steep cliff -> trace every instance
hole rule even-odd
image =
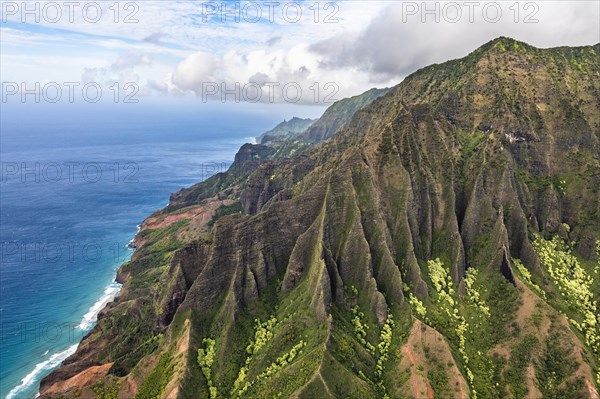
[[[391,90],[390,88],[378,89],[374,88],[360,95],[340,100],[327,109],[325,113],[309,127],[305,130],[304,137],[313,142],[318,142],[326,140],[332,137],[338,130],[347,128],[354,114]]]
[[[287,139],[295,135],[305,131],[316,121],[311,119],[304,119],[295,117],[287,121],[283,121],[274,128],[260,135],[256,140],[258,144],[264,144],[270,141],[278,141]]]
[[[124,286],[121,296],[104,310],[96,326],[74,355],[42,382],[42,397],[231,398],[295,397],[300,398],[599,398],[600,332],[597,308],[600,292],[600,45],[572,48],[538,49],[510,39],[498,38],[463,58],[419,70],[388,92],[354,111],[335,133],[311,132],[323,118],[309,128],[300,151],[279,156],[280,147],[245,145],[230,170],[172,196],[170,205],[147,220],[135,241],[139,245],[132,260],[118,271]],[[108,365],[100,376],[79,385],[77,377],[94,367]]]

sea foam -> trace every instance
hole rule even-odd
[[[65,350],[54,354],[44,361],[37,364],[32,371],[23,378],[20,384],[11,390],[5,398],[10,399],[16,398],[18,394],[27,389],[33,384],[37,382],[39,375],[58,366],[67,358],[75,352],[79,344],[76,344],[69,347]],[[82,330],[88,330],[97,320],[97,316],[102,309],[117,296],[122,285],[113,281],[105,290],[102,296],[89,310],[83,317],[81,322],[77,327]],[[47,355],[49,351],[46,351],[43,356]]]
[[[75,344],[63,351],[52,355],[48,360],[38,363],[32,371],[22,379],[21,384],[20,384],[14,388],[7,394],[6,399],[11,399],[16,398],[18,394],[27,389],[33,384],[37,382],[37,378],[40,374],[57,366],[63,362],[67,358],[75,352],[79,344]]]
[[[102,296],[89,310],[83,317],[81,322],[78,326],[79,329],[84,330],[88,330],[96,321],[98,315],[103,308],[117,296],[121,288],[121,283],[113,282],[106,288]]]

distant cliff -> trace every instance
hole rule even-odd
[[[326,111],[318,120],[309,127],[305,133],[305,137],[310,140],[319,142],[329,139],[338,131],[347,127],[355,113],[370,104],[376,99],[392,90],[388,88],[382,89],[378,89],[374,88],[360,95],[340,100],[335,103],[330,107]]]
[[[260,135],[256,140],[258,144],[264,144],[269,141],[278,140],[284,140],[294,135],[305,131],[309,126],[316,121],[312,119],[303,119],[296,117],[294,117],[288,121],[283,121],[274,128]]]

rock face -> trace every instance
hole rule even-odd
[[[287,139],[296,134],[303,132],[316,121],[312,119],[304,119],[295,117],[287,121],[283,121],[274,128],[262,134],[255,139],[258,144],[265,144],[271,141],[278,141]]]
[[[600,45],[575,48],[539,49],[502,37],[487,44],[464,58],[420,69],[391,90],[367,92],[350,115],[336,115],[337,103],[306,131],[301,151],[280,156],[284,146],[244,145],[230,170],[173,195],[169,206],[152,217],[181,214],[198,207],[218,207],[208,224],[177,218],[175,223],[142,231],[135,257],[118,272],[125,283],[122,295],[102,313],[98,323],[73,356],[41,383],[42,398],[76,394],[74,387],[57,394],[56,386],[91,367],[112,363],[108,376],[98,380],[127,397],[163,397],[168,383],[179,398],[275,397],[324,398],[479,397],[524,397],[541,393],[547,397],[597,397],[599,354],[596,306],[600,293],[600,192]],[[181,352],[181,334],[190,322],[188,349]],[[556,259],[541,249],[554,236]],[[562,275],[584,282],[582,289],[568,285]]]
[[[304,135],[307,140],[314,142],[318,142],[326,140],[330,138],[338,131],[347,127],[355,113],[368,105],[391,90],[389,88],[381,89],[374,88],[362,94],[349,98],[340,100],[336,102],[330,107],[326,111],[319,119],[306,129]]]

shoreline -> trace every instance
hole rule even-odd
[[[131,239],[124,246],[128,251],[128,256],[119,263],[113,271],[113,281],[105,287],[103,293],[89,308],[82,318],[80,322],[75,328],[83,333],[76,343],[70,341],[68,347],[62,350],[53,351],[51,348],[46,350],[44,354],[40,355],[44,360],[35,364],[32,370],[13,387],[3,399],[16,399],[22,395],[24,391],[33,390],[32,386],[37,385],[35,396],[36,398],[40,396],[39,390],[41,381],[53,371],[61,366],[64,360],[76,353],[77,350],[82,341],[93,329],[97,321],[98,316],[106,306],[115,300],[120,295],[123,283],[119,281],[119,271],[123,265],[130,260],[137,248],[135,240],[142,228],[144,221],[136,225],[137,230]],[[243,138],[243,144],[236,144],[236,153],[245,143],[256,144],[256,138],[252,136]],[[157,211],[169,205],[169,200],[166,204],[162,203],[157,206]],[[205,180],[211,176],[198,180],[197,183]],[[152,215],[146,215],[146,219]]]
[[[129,251],[128,259],[118,265],[114,272],[114,276],[113,280],[104,290],[102,295],[94,303],[83,316],[80,323],[75,327],[83,333],[78,342],[67,347],[66,349],[51,353],[49,348],[41,357],[49,356],[49,358],[36,364],[31,372],[21,379],[21,382],[10,390],[4,399],[14,399],[24,391],[31,388],[33,384],[38,384],[38,389],[35,397],[39,397],[39,385],[42,379],[55,369],[61,365],[63,361],[76,352],[81,342],[93,328],[101,311],[110,303],[114,301],[120,294],[123,284],[117,282],[117,274],[122,265],[130,259],[135,249],[129,246],[133,239],[125,246]],[[134,238],[140,230],[141,226],[139,223]]]

